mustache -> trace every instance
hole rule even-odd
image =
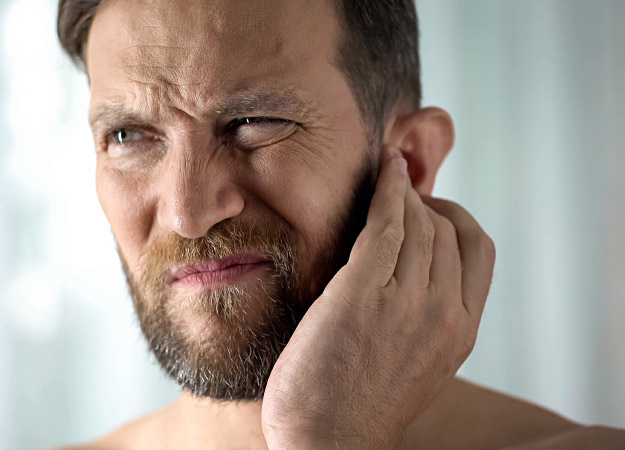
[[[203,237],[190,239],[183,237],[176,233],[170,232],[154,240],[140,257],[139,263],[143,270],[143,281],[152,284],[158,280],[162,281],[165,274],[173,266],[185,264],[200,264],[209,260],[224,259],[234,254],[255,251],[272,261],[279,273],[291,272],[296,258],[297,247],[295,233],[292,227],[285,220],[278,223],[268,223],[244,221],[235,221],[230,219],[221,222],[212,227]]]

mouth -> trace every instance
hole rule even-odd
[[[254,274],[260,270],[264,270],[271,266],[271,260],[258,253],[239,253],[223,259],[209,261],[199,264],[189,264],[176,267],[170,272],[169,283],[170,286],[179,287],[200,291],[209,289],[213,289],[239,283],[245,278]]]

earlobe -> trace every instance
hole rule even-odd
[[[445,158],[453,146],[455,137],[453,122],[449,114],[440,108],[429,107],[408,114],[398,115],[390,122],[385,134],[384,140],[385,144],[400,148],[408,163],[408,169],[413,186],[418,193],[422,194],[431,195],[437,173]]]

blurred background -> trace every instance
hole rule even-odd
[[[456,121],[457,143],[440,174],[434,194],[457,201],[471,211],[496,242],[498,253],[495,276],[475,350],[459,373],[472,381],[536,402],[577,421],[625,427],[625,147],[622,133],[625,126],[625,3],[621,0],[417,0],[422,32],[421,45],[425,104],[445,107]],[[177,398],[177,387],[163,377],[147,351],[133,314],[109,228],[97,202],[94,185],[94,154],[86,118],[89,90],[85,79],[62,54],[55,35],[56,0],[0,0],[0,345],[0,449],[33,449],[93,439],[129,420]]]

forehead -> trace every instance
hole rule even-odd
[[[186,102],[188,107],[196,107],[236,91],[272,84],[292,87],[305,81],[309,87],[336,70],[331,64],[339,28],[331,2],[294,0],[163,0],[150,1],[109,0],[98,10],[91,29],[87,45],[87,65],[93,96],[137,97],[142,92],[161,101]]]

